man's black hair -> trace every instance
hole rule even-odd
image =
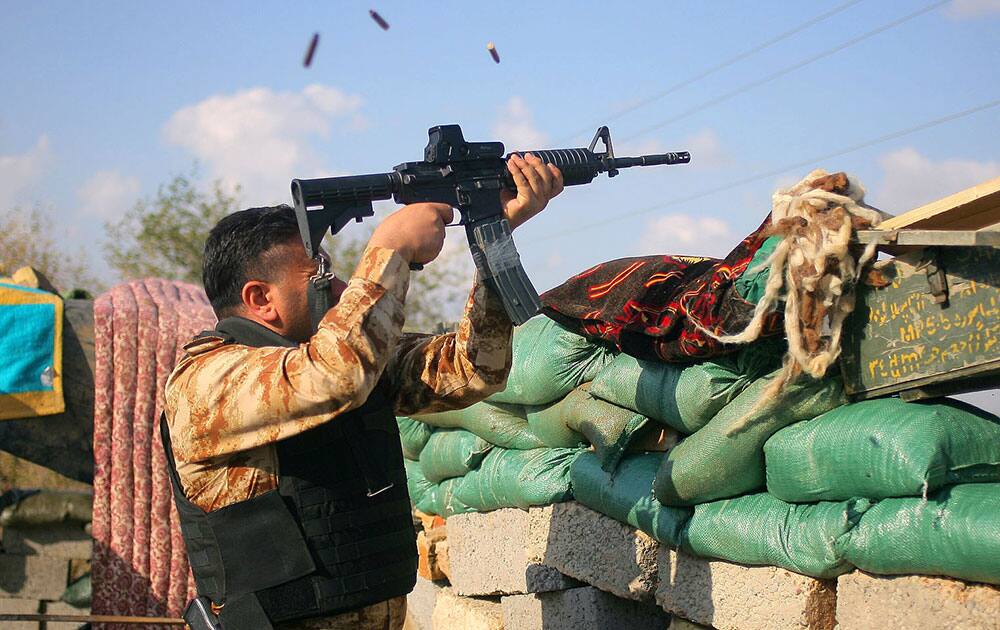
[[[268,255],[275,247],[301,238],[293,208],[284,204],[278,206],[252,208],[236,212],[226,216],[211,230],[205,244],[203,263],[203,283],[208,298],[217,316],[221,318],[229,315],[242,304],[241,292],[244,284],[251,279],[272,281],[275,273],[281,269]]]

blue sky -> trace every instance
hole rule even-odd
[[[89,251],[95,270],[109,274],[101,261],[102,223],[117,220],[138,197],[154,194],[158,185],[198,164],[203,178],[243,184],[245,206],[288,201],[288,181],[294,177],[375,172],[421,157],[428,126],[459,122],[470,140],[504,140],[509,150],[584,145],[597,126],[609,121],[620,154],[687,149],[693,153],[691,165],[626,171],[617,178],[569,190],[518,235],[525,267],[542,290],[601,260],[656,252],[723,255],[765,216],[774,187],[798,181],[810,167],[755,177],[1000,98],[1000,0],[953,0],[871,36],[863,36],[935,3],[914,1],[724,2],[379,3],[375,5],[350,2],[249,3],[6,2],[0,28],[0,210],[41,204],[58,217],[57,236]],[[811,165],[854,173],[868,186],[868,202],[897,213],[1000,174],[1000,106]],[[794,35],[656,100],[654,96],[817,16],[850,5]],[[322,35],[311,69],[302,68],[302,59],[313,31]],[[384,32],[369,18],[368,8],[376,8],[392,26]],[[494,40],[502,61],[495,65],[485,49]],[[701,194],[745,178],[752,181],[714,194]],[[451,246],[461,247],[462,232],[453,232]]]

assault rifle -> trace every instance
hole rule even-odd
[[[437,202],[451,205],[459,210],[475,264],[483,280],[499,295],[512,322],[517,325],[525,322],[539,311],[541,304],[537,293],[522,267],[507,220],[503,217],[500,189],[517,190],[507,167],[503,144],[499,142],[466,142],[459,124],[431,127],[423,161],[401,163],[388,173],[312,179],[293,179],[291,188],[298,224],[307,253],[314,258],[327,229],[335,235],[352,220],[360,221],[373,215],[372,201],[393,198],[396,203]],[[534,156],[561,169],[565,186],[588,184],[602,171],[614,178],[622,168],[687,163],[691,160],[688,151],[634,157],[615,157],[608,127],[601,126],[589,147],[530,151]],[[596,154],[597,141],[603,141],[604,151]],[[323,269],[315,282],[323,283]]]

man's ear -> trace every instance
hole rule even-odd
[[[245,309],[257,318],[266,322],[275,322],[279,317],[273,298],[272,288],[267,282],[252,280],[244,284],[241,293],[242,302]]]

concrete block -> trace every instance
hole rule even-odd
[[[548,538],[542,562],[567,575],[620,597],[648,602],[653,602],[657,578],[657,554],[659,543],[644,533],[578,503],[570,502],[553,506]]]
[[[771,630],[790,629],[831,630],[836,624],[836,586],[833,582],[814,579],[774,567],[753,567],[699,558],[661,546],[659,552],[659,577],[655,601],[666,610],[682,618],[723,630]]]
[[[455,594],[451,588],[443,588],[438,594],[432,620],[432,630],[503,630],[501,606],[498,598],[483,598],[461,597]]]
[[[69,560],[39,556],[25,556],[9,554],[0,554],[0,597],[8,597],[41,600],[58,600],[67,586]]]
[[[560,591],[507,596],[501,598],[504,628],[523,630],[603,630],[609,628],[628,628],[632,630],[664,630],[668,625],[670,617],[654,605],[621,598],[598,589],[588,586]]]
[[[407,621],[409,625],[406,630],[433,630],[432,618],[438,595],[444,587],[442,583],[436,583],[418,576],[415,588],[407,597]]]
[[[93,540],[84,530],[80,523],[63,523],[63,524],[41,527],[18,528],[10,527],[3,528],[0,545],[5,553],[21,555],[38,555],[69,559],[87,559],[91,557]]]
[[[64,602],[57,601],[55,602],[43,602],[43,612],[51,614],[76,615],[86,615],[90,614],[90,608],[80,608],[74,607]],[[45,630],[78,630],[82,624],[78,622],[46,622],[45,626]]]
[[[40,612],[40,601],[32,599],[0,597],[0,614],[36,614]],[[5,630],[39,630],[39,622],[18,622],[8,621],[0,624]]]
[[[458,515],[447,519],[448,550],[451,583],[458,595],[504,595],[561,590],[581,585],[552,567],[541,564],[547,542],[552,511],[550,506],[526,511],[515,509],[504,509],[482,514],[478,513]]]
[[[91,486],[87,484],[62,475],[51,469],[13,455],[9,452],[0,451],[0,485],[23,488],[39,488],[53,490],[65,490],[88,491],[92,490]],[[48,420],[55,416],[50,416],[41,420],[27,419],[36,426],[45,427]]]
[[[969,630],[980,629],[995,629],[1000,627],[1000,588],[988,585],[968,583],[953,579],[923,576],[876,576],[858,571],[838,577],[837,620],[841,630],[883,629],[887,628],[931,630],[960,628]]]

